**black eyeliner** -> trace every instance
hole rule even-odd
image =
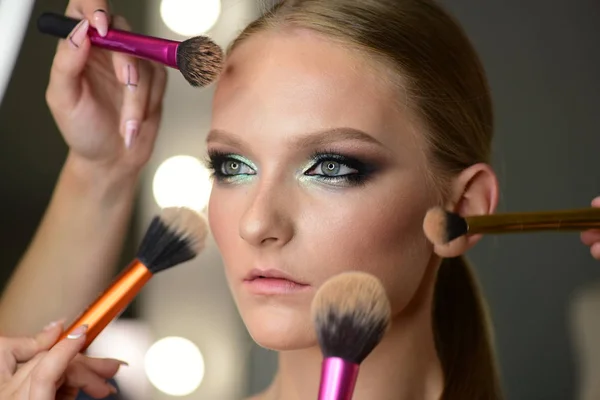
[[[314,162],[309,169],[305,171],[305,175],[310,176],[318,176],[319,179],[335,183],[347,183],[351,185],[358,185],[364,183],[379,169],[375,164],[364,162],[353,156],[344,155],[334,151],[317,151],[312,154],[311,158]],[[328,161],[334,161],[351,169],[356,170],[356,172],[348,174],[336,176],[329,176],[321,174],[308,174],[308,172],[315,168],[319,164]]]

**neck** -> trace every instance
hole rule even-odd
[[[431,322],[431,307],[419,307],[420,311],[416,314],[398,316],[393,322],[390,330],[377,348],[361,364],[354,393],[353,400],[390,400],[439,399],[443,388],[443,373],[436,353]],[[320,379],[322,355],[318,347],[300,350],[281,352],[279,356],[279,369],[274,381],[264,398],[270,400],[300,400],[316,398]]]

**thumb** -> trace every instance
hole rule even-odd
[[[62,331],[62,325],[65,321],[59,321],[49,325],[35,337],[0,337],[0,383],[11,378],[15,372],[19,363],[24,363],[32,359],[39,353],[50,348],[58,339]]]
[[[68,366],[85,344],[87,326],[83,325],[78,328],[69,335],[66,339],[62,340],[49,350],[35,367],[31,373],[30,398],[38,400],[55,399],[56,395],[57,386],[61,381]]]
[[[81,94],[81,75],[87,63],[91,43],[87,35],[89,24],[88,20],[83,20],[73,29],[68,38],[59,42],[52,66],[50,76],[50,80],[47,94],[48,102],[57,107],[73,108],[77,102]]]
[[[5,338],[2,344],[9,352],[16,362],[20,363],[28,361],[41,351],[47,350],[55,344],[63,330],[64,319],[50,324],[34,337],[25,337]]]

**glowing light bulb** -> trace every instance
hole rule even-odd
[[[207,205],[210,195],[212,184],[209,172],[197,158],[191,156],[179,155],[170,158],[164,161],[156,170],[153,181],[153,192],[155,200],[161,208],[170,207],[187,207],[201,212]]]
[[[152,385],[164,393],[173,396],[185,396],[194,392],[201,384],[204,377],[205,369],[204,359],[200,351],[192,342],[187,339],[179,337],[166,337],[153,344],[148,350],[146,354],[144,364],[147,376]]]
[[[176,33],[185,36],[196,36],[207,32],[215,25],[219,18],[221,13],[221,0],[161,0],[160,13],[163,21],[167,27]]]

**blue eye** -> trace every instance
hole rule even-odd
[[[316,153],[313,157],[314,163],[304,174],[311,177],[330,183],[338,185],[357,185],[365,182],[366,180],[375,169],[369,166],[355,158],[333,153]]]
[[[213,177],[218,181],[229,181],[238,178],[247,177],[256,174],[256,171],[249,165],[250,163],[242,160],[239,156],[232,154],[228,154],[217,152],[210,152],[207,166],[212,172]]]
[[[236,159],[225,159],[221,164],[220,168],[220,172],[224,175],[228,176],[245,175],[253,174],[253,170],[249,166],[242,162]]]
[[[317,164],[306,173],[311,172],[311,175],[320,175],[328,177],[337,177],[352,174],[359,173],[356,169],[350,167],[335,160],[325,160],[327,161],[322,161]]]
[[[313,179],[337,186],[355,186],[363,183],[376,171],[376,167],[370,166],[355,158],[333,153],[317,153],[312,157],[313,161],[309,168],[305,170],[304,175]],[[212,176],[219,182],[230,183],[244,181],[257,174],[257,170],[250,161],[246,161],[243,157],[235,154],[228,154],[215,151],[210,151],[207,166],[212,172]]]

